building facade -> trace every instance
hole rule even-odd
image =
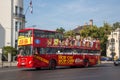
[[[108,42],[106,46],[106,51],[107,57],[116,58],[120,58],[120,28],[117,28],[115,31],[111,32],[111,33],[108,37]]]
[[[19,30],[24,28],[25,26],[25,15],[23,13],[23,0],[0,0],[0,38],[1,36],[0,41],[0,48],[4,47],[5,46],[11,46],[16,48],[17,46],[17,42],[18,32]]]

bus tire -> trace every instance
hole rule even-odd
[[[118,64],[114,63],[114,66],[118,66]]]
[[[55,60],[51,60],[49,63],[49,69],[51,70],[55,70],[56,68],[56,61]]]
[[[36,67],[35,69],[37,70],[41,70],[41,67]]]
[[[86,59],[84,61],[84,67],[89,67],[89,61],[90,60]]]

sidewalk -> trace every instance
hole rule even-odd
[[[0,63],[0,68],[5,67],[9,67],[16,66],[17,65],[17,61],[11,62],[4,61]]]
[[[107,63],[113,63],[113,61],[101,61],[101,63],[104,63],[102,64]]]

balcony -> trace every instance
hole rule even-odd
[[[115,47],[110,47],[110,49],[109,47],[110,51],[115,51]]]
[[[15,19],[21,20],[25,21],[25,15],[21,14],[18,14],[14,13],[13,15]]]

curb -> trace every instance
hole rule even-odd
[[[3,67],[7,68],[8,67],[17,66],[17,61],[13,62],[10,62],[4,61],[0,63],[0,67],[2,67],[3,69]]]
[[[113,63],[113,61],[101,61],[101,63]]]

